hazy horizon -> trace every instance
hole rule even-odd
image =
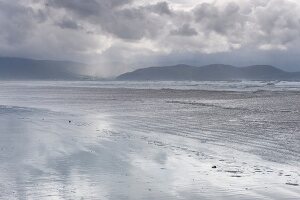
[[[81,63],[70,61],[36,60],[22,58],[8,57],[0,57],[0,80],[53,80],[51,81],[60,80],[70,81],[81,80],[87,80],[102,81],[106,80],[129,81],[208,81],[261,81],[300,81],[300,72],[289,72],[271,65],[260,65],[244,66],[240,67],[231,65],[219,64],[215,64],[199,66],[180,64],[169,66],[161,66],[141,67],[136,70],[128,71],[123,73],[110,76],[100,76],[90,72],[90,68],[96,67]]]

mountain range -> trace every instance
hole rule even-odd
[[[300,81],[300,72],[288,72],[269,65],[256,65],[245,67],[237,67],[229,65],[217,64],[199,67],[182,64],[178,64],[180,65],[151,67],[138,69],[132,72],[123,73],[114,80],[129,81],[197,81],[231,80],[295,80]],[[87,68],[91,66],[78,62],[64,61],[42,60],[37,60],[21,58],[0,57],[0,79],[3,80],[95,80],[95,78],[86,74]]]
[[[237,67],[229,65],[217,64],[198,67],[187,65],[182,64],[178,65],[161,67],[152,67],[140,69],[135,70],[135,71],[122,74],[116,78],[117,80],[128,81],[187,81],[185,80],[194,81],[217,81],[240,80],[300,80],[300,72],[287,72],[272,66],[266,65],[256,65],[244,67]]]
[[[23,58],[0,57],[0,79],[5,80],[24,80],[28,79],[32,80],[75,80],[89,78],[83,74],[87,65],[85,64],[75,62],[67,61],[40,60],[27,59]]]

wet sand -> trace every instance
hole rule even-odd
[[[0,93],[0,160],[0,198],[5,199],[299,199],[300,194],[299,115],[299,92],[261,92],[257,93],[239,92],[164,90],[80,88],[44,86],[34,84],[29,86],[2,86]]]

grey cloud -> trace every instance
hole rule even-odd
[[[202,31],[209,34],[213,31],[220,35],[225,36],[230,43],[237,43],[241,45],[254,45],[264,49],[274,49],[272,48],[285,49],[292,42],[300,38],[300,28],[299,24],[300,20],[300,5],[292,1],[270,0],[266,0],[264,1],[260,1],[251,4],[246,2],[238,4],[236,3],[229,3],[222,6],[218,6],[215,4],[203,4],[197,7],[194,11],[195,20],[201,28]],[[245,13],[241,8],[241,6],[250,8],[250,11]]]
[[[59,25],[58,26],[64,29],[64,28],[78,30],[83,28],[77,23],[77,22],[73,20],[68,18],[65,18],[55,24]]]
[[[230,3],[226,5],[223,7],[219,7],[213,4],[203,3],[195,9],[193,13],[194,13],[195,21],[201,25],[204,32],[205,31],[214,31],[220,34],[225,35],[231,34],[235,32],[242,31],[243,27],[247,21],[247,16],[242,15],[240,12],[240,8],[238,4],[236,3]]]
[[[289,1],[282,3],[282,1],[277,0],[273,0],[268,2],[265,7],[261,7],[253,11],[253,14],[256,21],[257,27],[260,32],[255,39],[261,46],[265,45],[269,45],[270,47],[275,46],[279,46],[285,47],[295,40],[299,39],[300,35],[300,9],[299,4]]]
[[[67,0],[48,0],[47,2],[47,6],[58,8],[63,8],[74,13],[80,15],[78,16],[85,17],[95,15],[97,15],[104,9],[98,1],[94,0],[88,0],[84,1],[80,0],[71,0],[73,1]]]
[[[78,18],[84,23],[91,24],[98,27],[101,31],[104,31],[117,37],[124,39],[133,40],[137,40],[141,39],[145,37],[155,37],[156,32],[164,22],[159,15],[151,15],[151,13],[155,13],[160,14],[164,13],[166,14],[170,13],[167,3],[160,3],[153,5],[136,7],[138,8],[126,7],[122,8],[122,6],[128,5],[132,1],[126,0],[113,0],[115,1],[103,0],[100,1],[94,0],[81,1],[77,0],[73,1],[63,0],[49,0],[48,5],[56,9],[62,9],[66,10],[67,14],[73,14],[73,18]]]
[[[172,36],[173,35],[186,36],[194,36],[198,34],[198,32],[188,24],[185,24],[183,25],[177,29],[173,30],[170,32]]]
[[[106,22],[102,24],[102,27],[109,32],[121,38],[126,39],[138,40],[145,37],[150,38],[154,38],[162,29],[165,23],[159,16],[153,15],[149,15],[142,9],[125,9],[116,12],[114,16],[112,21],[108,23]]]
[[[152,5],[147,6],[146,8],[153,12],[157,13],[158,14],[163,14],[170,15],[172,14],[172,10],[170,8],[168,3],[166,2],[159,2],[159,3]]]
[[[103,63],[107,70],[115,72],[126,71],[128,66],[147,65],[147,63],[164,62],[171,62],[172,59],[183,57],[192,59],[187,55],[194,55],[198,58],[216,60],[215,56],[221,53],[239,55],[239,59],[245,59],[239,51],[253,60],[260,55],[268,56],[265,52],[277,51],[268,57],[275,55],[278,59],[282,55],[294,55],[288,60],[296,60],[300,38],[300,3],[295,0],[260,0],[256,1],[248,0],[241,1],[205,0],[209,3],[194,3],[194,7],[187,10],[179,7],[186,1],[175,1],[178,3],[159,1],[151,2],[134,0],[11,0],[0,0],[0,55],[21,56],[48,59],[65,59]],[[111,69],[115,66],[116,59],[118,63],[118,70]],[[261,59],[256,62],[263,61],[268,62],[272,59]],[[140,63],[140,58],[147,62]],[[291,62],[286,61],[289,66]],[[190,6],[192,1],[188,1]]]
[[[21,43],[26,39],[30,32],[30,29],[34,27],[34,13],[32,9],[28,8],[25,7],[13,1],[9,2],[4,2],[0,1],[0,24],[1,28],[0,31],[0,35],[4,41],[4,42],[9,44],[10,45]]]

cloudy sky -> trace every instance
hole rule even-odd
[[[140,67],[146,67],[156,65],[168,65],[182,63],[200,65],[217,63],[232,64],[240,66],[255,64],[271,64],[290,71],[300,71],[300,0],[294,0],[168,0],[164,1],[156,0],[149,1],[145,0],[0,0],[0,56],[9,56],[39,59],[71,60],[94,64],[93,71],[100,75],[112,75],[117,74]]]

